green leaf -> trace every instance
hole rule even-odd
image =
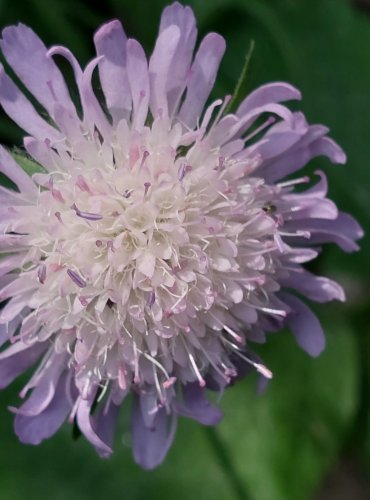
[[[282,500],[311,499],[320,482],[345,440],[356,412],[357,396],[356,390],[358,375],[354,335],[345,323],[329,321],[325,323],[328,340],[327,349],[318,360],[311,359],[299,349],[289,333],[276,335],[262,351],[263,357],[274,373],[274,378],[264,396],[256,395],[250,379],[226,392],[223,402],[226,417],[220,426],[220,434],[232,455],[236,470],[255,500],[275,499]]]
[[[22,153],[16,151],[12,151],[11,153],[15,161],[21,166],[23,170],[31,176],[36,173],[44,173],[45,169],[39,164],[29,157]]]

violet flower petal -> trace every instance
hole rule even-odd
[[[144,51],[139,43],[135,40],[129,39],[127,43],[127,73],[130,86],[133,103],[133,120],[136,127],[141,128],[144,124],[147,116],[149,100],[149,95],[150,89],[149,84],[148,63]]]
[[[61,102],[76,116],[75,109],[71,99],[63,77],[59,69],[55,63],[47,57],[47,49],[38,36],[28,27],[20,23],[15,26],[9,26],[3,30],[0,46],[6,60],[26,87],[53,117],[54,106],[56,102]]]
[[[114,436],[117,425],[117,420],[119,416],[121,405],[117,405],[112,402],[110,402],[107,408],[103,404],[96,416],[92,416],[93,426],[97,435],[102,442],[110,449],[112,449],[114,442]],[[101,445],[96,448],[98,453],[102,458],[106,458],[108,455],[104,449],[102,453]]]
[[[14,354],[4,357],[5,354],[10,351],[11,347],[1,353],[2,358],[0,360],[0,388],[2,389],[8,386],[12,381],[29,368],[37,361],[46,348],[45,344],[39,343],[31,347],[27,346],[23,346],[17,350],[13,350]]]
[[[139,403],[137,398],[135,398],[132,416],[132,443],[135,462],[145,469],[153,469],[162,463],[172,443],[176,429],[177,419],[175,415],[167,416],[164,408],[160,408],[157,412],[151,427],[149,428],[145,425]]]
[[[127,38],[119,20],[115,20],[103,25],[96,33],[94,37],[94,42],[98,56],[105,56],[99,63],[99,74],[108,109],[115,123],[122,119],[129,119],[132,105],[126,66],[126,46]]]
[[[325,336],[319,321],[313,313],[305,304],[295,297],[286,293],[281,293],[280,295],[283,300],[291,307],[292,311],[288,315],[286,319],[286,324],[291,330],[298,344],[309,354],[314,357],[319,356],[326,346]]]
[[[185,7],[176,2],[164,8],[161,18],[159,31],[160,33],[170,26],[177,26],[180,30],[180,39],[174,56],[171,65],[171,78],[167,79],[167,93],[168,111],[170,115],[176,111],[176,107],[180,105],[180,98],[185,89],[187,76],[190,69],[197,33],[195,17],[191,8],[187,6]]]
[[[100,438],[94,429],[92,420],[91,412],[91,408],[95,398],[96,393],[96,389],[90,392],[92,393],[85,399],[83,399],[79,402],[76,416],[78,425],[81,431],[85,436],[94,446],[102,457],[108,457],[112,453],[112,449]]]
[[[274,82],[274,83],[263,85],[261,86],[246,97],[240,104],[236,113],[239,116],[243,116],[255,108],[257,108],[269,103],[278,103],[290,100],[301,100],[301,95],[300,91],[291,85],[284,82]]]
[[[216,406],[209,402],[205,395],[205,390],[199,386],[198,382],[184,384],[182,388],[183,394],[183,403],[176,403],[176,410],[179,414],[198,421],[204,425],[215,425],[219,423],[223,416],[221,410]]]
[[[159,33],[154,50],[149,62],[150,96],[150,108],[154,117],[161,116],[168,117],[167,86],[172,77],[171,72],[171,66],[180,38],[180,31],[177,26],[173,25]]]
[[[28,416],[20,414],[16,415],[14,424],[15,432],[22,443],[36,445],[42,441],[49,438],[54,435],[64,422],[71,410],[71,405],[67,396],[66,385],[67,377],[65,373],[59,380],[53,398],[46,408],[40,413],[34,416]]]
[[[215,33],[210,33],[202,41],[191,68],[187,88],[186,96],[179,113],[179,117],[180,121],[190,128],[194,128],[197,120],[200,116],[204,105],[209,95],[214,84],[220,62],[222,58],[226,48],[224,39],[219,35]]]
[[[0,103],[8,116],[24,130],[31,135],[42,140],[48,139],[52,141],[60,141],[62,138],[60,133],[41,118],[32,105],[19,90],[9,77],[5,74],[3,66],[0,63]]]

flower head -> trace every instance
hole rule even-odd
[[[36,363],[37,367],[20,396],[26,400],[15,412],[15,431],[23,442],[36,444],[55,433],[67,418],[76,425],[102,456],[110,455],[118,412],[128,394],[133,394],[132,443],[135,460],[148,469],[162,462],[173,438],[178,414],[193,418],[207,425],[217,424],[222,412],[207,399],[207,389],[221,390],[252,368],[268,380],[273,374],[251,350],[252,342],[265,342],[266,334],[288,325],[301,347],[316,357],[326,344],[319,322],[297,294],[319,302],[345,298],[342,288],[332,280],[312,275],[302,265],[316,257],[323,242],[334,242],[346,251],[354,251],[362,229],[328,199],[325,175],[319,171],[316,184],[296,173],[313,157],[325,154],[333,163],[344,163],[345,154],[327,135],[326,127],[308,124],[301,113],[293,113],[280,102],[300,98],[300,92],[286,83],[267,84],[250,94],[233,114],[225,111],[230,98],[218,99],[205,108],[225,47],[224,39],[213,32],[205,37],[194,57],[196,29],[193,11],[176,3],[163,10],[156,46],[148,62],[139,42],[127,38],[118,20],[102,26],[94,37],[97,55],[83,71],[69,49],[58,46],[48,50],[34,33],[22,24],[4,29],[0,46],[7,62],[44,112],[40,113],[0,67],[0,103],[7,114],[29,135],[23,140],[26,151],[44,170],[29,177],[4,148],[0,148],[0,171],[14,183],[15,189],[0,187],[1,219],[0,301],[7,301],[0,314],[0,342],[7,345],[0,354],[0,377],[2,388]],[[81,101],[76,106],[54,59],[61,56],[68,60],[73,69]],[[97,68],[105,102],[98,102],[90,81]]]

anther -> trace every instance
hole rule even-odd
[[[46,275],[46,265],[44,264],[40,264],[37,275],[38,275],[38,279],[41,284],[43,284],[45,283]]]
[[[264,365],[257,363],[254,365],[257,371],[262,374],[265,378],[270,379],[274,378],[273,377],[273,373]]]
[[[113,252],[115,252],[114,245],[113,246],[113,242],[114,241],[111,240],[107,241],[107,248],[111,250]]]
[[[124,198],[128,199],[131,195],[133,191],[134,190],[130,189],[132,190],[126,189],[122,195]]]
[[[80,295],[79,300],[82,306],[84,306],[84,307],[88,305],[88,300],[85,298],[87,297],[81,296]]]
[[[181,182],[187,173],[192,171],[192,167],[191,165],[187,165],[184,163],[182,163],[179,168],[178,171],[178,178]]]
[[[58,211],[54,213],[55,217],[57,218],[60,223],[63,223],[61,216],[61,213]]]
[[[70,269],[67,269],[67,273],[68,275],[71,279],[78,287],[83,288],[87,286],[86,281],[74,271]]]
[[[84,192],[90,193],[90,189],[83,177],[82,175],[78,175],[77,177],[76,186],[79,187],[80,190]]]
[[[140,169],[143,166],[146,160],[149,156],[149,153],[146,149],[143,153],[142,162],[141,160]]]
[[[177,380],[177,378],[175,377],[170,377],[169,379],[163,382],[163,384],[162,384],[165,389],[167,389],[174,385]]]
[[[153,305],[155,301],[155,293],[156,292],[152,291],[150,292],[149,292],[147,300],[147,306],[151,308]]]
[[[76,212],[76,214],[77,216],[91,221],[98,221],[102,219],[103,218],[102,215],[96,213],[92,213],[81,211],[78,208],[75,203],[70,207]]]
[[[223,325],[224,330],[230,334],[239,344],[244,345],[245,343],[245,339],[236,333],[236,332],[226,325]]]
[[[65,202],[65,201],[61,193],[58,189],[52,188],[51,191],[51,193],[54,199],[59,202],[64,204]]]

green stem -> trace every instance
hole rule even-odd
[[[231,112],[233,112],[236,107],[240,102],[240,96],[241,92],[244,92],[247,78],[248,74],[248,71],[254,50],[255,46],[254,40],[251,40],[249,49],[246,55],[244,65],[241,73],[239,77],[231,99],[225,111],[225,115]]]
[[[204,427],[206,437],[219,464],[223,470],[227,479],[230,483],[230,485],[235,495],[238,500],[252,500],[252,497],[247,492],[244,484],[235,469],[227,449],[215,427],[208,427]]]

